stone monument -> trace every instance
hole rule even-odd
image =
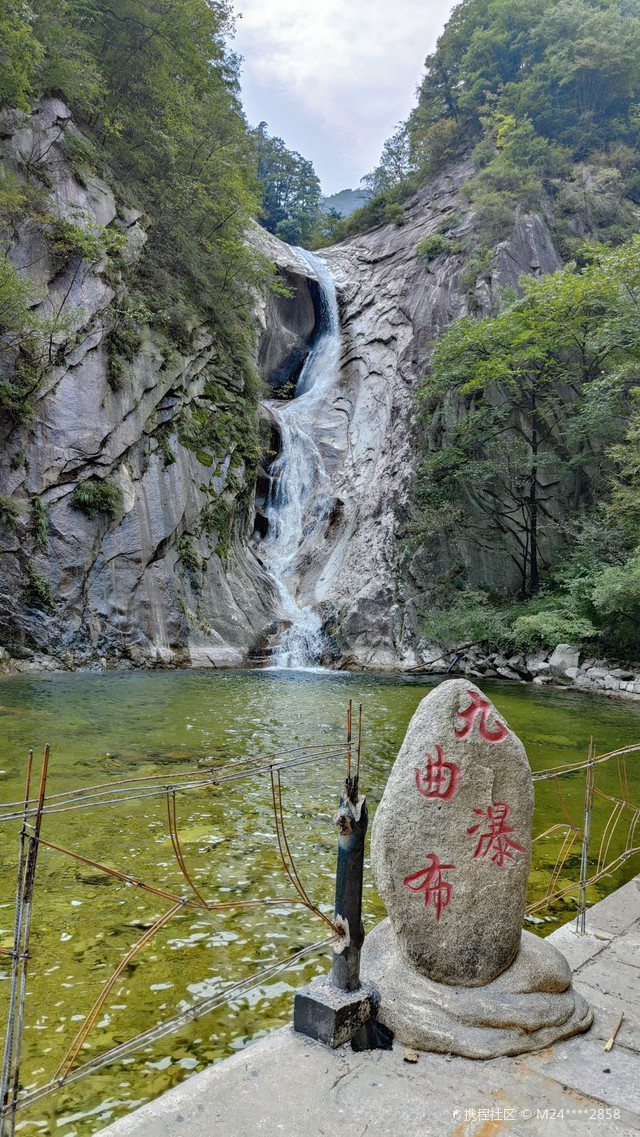
[[[407,1046],[480,1058],[509,1055],[536,1049],[589,1028],[593,1014],[584,999],[572,989],[569,963],[550,943],[522,929],[531,851],[533,784],[525,748],[482,692],[465,679],[444,682],[422,700],[412,719],[373,822],[371,853],[375,881],[389,916],[367,936],[362,955],[362,975],[379,989],[381,1000],[377,1019]]]

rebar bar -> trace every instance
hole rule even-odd
[[[63,1086],[71,1084],[112,1062],[160,1040],[185,1025],[242,996],[281,972],[305,956],[333,945],[337,937],[333,936],[309,945],[286,958],[267,966],[251,976],[227,987],[218,994],[201,1001],[163,1022],[106,1051],[71,1071],[63,1078],[57,1078],[25,1094],[15,1105],[15,1111],[24,1109]]]
[[[19,979],[17,999],[13,991],[13,1029],[7,1064],[7,1084],[3,1086],[1,1101],[3,1107],[9,1107],[3,1119],[2,1136],[5,1130],[9,1137],[13,1137],[15,1129],[15,1109],[18,1093],[21,1049],[29,955],[33,898],[42,814],[45,798],[50,752],[50,747],[47,743],[44,752],[33,833],[26,835],[26,824],[22,824],[27,840],[27,844],[22,883],[22,887],[18,886],[20,915],[16,917],[16,924],[19,928],[20,934],[14,948],[19,957]],[[28,779],[31,775],[32,755],[30,751]],[[8,1116],[8,1128],[4,1125]],[[5,1063],[3,1059],[3,1079]]]
[[[578,895],[578,908],[576,922],[576,929],[579,934],[584,934],[586,929],[587,894],[588,874],[588,855],[590,830],[593,801],[594,767],[595,751],[592,738],[589,745],[588,758],[585,773],[585,790],[584,813],[580,875],[580,883]]]
[[[24,911],[24,868],[27,837],[26,830],[26,814],[28,807],[33,758],[33,750],[30,748],[28,756],[24,804],[23,822],[19,838],[18,861],[16,879],[16,894],[14,914],[14,926],[10,993],[8,1015],[0,1085],[0,1108],[4,1109],[8,1102],[9,1088],[13,1066],[16,1003],[21,965],[22,922]],[[4,1121],[0,1127],[0,1137],[4,1137]]]

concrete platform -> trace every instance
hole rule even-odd
[[[423,1053],[414,1064],[406,1061],[403,1048],[355,1054],[348,1045],[333,1051],[286,1028],[197,1075],[102,1131],[103,1137],[339,1137],[519,1137],[575,1135],[628,1135],[640,1133],[640,876],[589,910],[586,936],[577,936],[574,923],[560,928],[549,938],[569,958],[577,987],[594,1007],[595,1021],[588,1033],[524,1057],[483,1061]],[[602,1050],[623,1010],[625,1016],[612,1051]]]

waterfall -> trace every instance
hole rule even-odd
[[[303,603],[298,596],[302,564],[315,539],[326,527],[334,501],[322,451],[317,435],[316,418],[320,405],[335,381],[340,358],[340,331],[335,284],[327,268],[319,258],[304,249],[294,249],[295,255],[320,282],[319,331],[299,377],[294,398],[287,402],[271,400],[266,404],[277,421],[281,437],[281,451],[269,470],[272,480],[265,511],[270,525],[261,546],[261,557],[278,590],[283,618],[288,625],[273,653],[272,664],[277,667],[298,668],[318,666],[323,648],[320,618],[309,603]]]

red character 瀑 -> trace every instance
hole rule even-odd
[[[458,711],[457,716],[467,721],[464,726],[453,731],[458,739],[466,738],[471,732],[476,717],[480,714],[479,734],[484,740],[493,743],[499,743],[507,737],[508,731],[505,725],[496,720],[495,730],[490,730],[487,725],[488,717],[492,710],[491,704],[478,693],[468,690],[468,694],[472,701],[468,708],[464,711]]]
[[[449,906],[452,894],[452,885],[443,879],[442,872],[449,870],[454,870],[456,866],[449,864],[441,864],[437,855],[429,854],[426,858],[430,863],[427,868],[404,878],[404,886],[415,892],[425,891],[425,907],[433,904],[436,914],[436,921],[440,921],[442,911]]]
[[[460,770],[458,766],[452,763],[446,762],[444,752],[437,743],[435,760],[430,754],[426,754],[427,761],[423,771],[415,767],[416,784],[419,792],[426,798],[439,798],[444,801],[451,801],[457,789],[460,777]]]
[[[474,855],[475,860],[489,856],[498,867],[503,867],[507,859],[513,859],[513,851],[525,853],[525,848],[514,841],[510,835],[515,830],[506,824],[507,819],[510,812],[510,806],[505,803],[495,803],[487,807],[486,811],[479,809],[474,809],[475,814],[486,818],[489,824],[488,831],[480,835]],[[467,829],[468,835],[474,835],[480,830],[482,822]]]

